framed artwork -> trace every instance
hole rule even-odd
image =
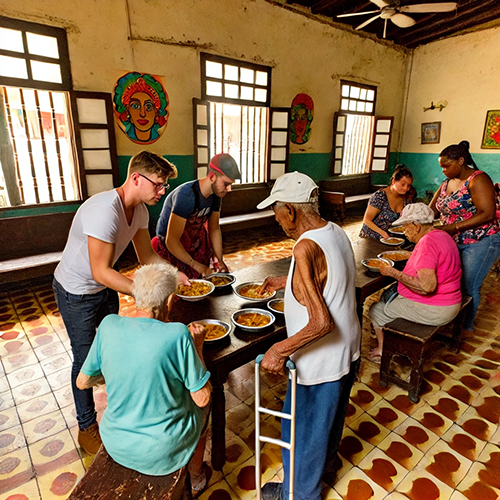
[[[429,123],[422,123],[421,128],[421,144],[438,144],[440,141],[441,122],[431,122]]]
[[[488,110],[487,113],[481,148],[488,149],[500,149],[500,110]]]

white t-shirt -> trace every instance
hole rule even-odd
[[[315,385],[338,380],[350,371],[350,363],[360,357],[360,348],[361,330],[356,311],[355,282],[355,262],[352,248],[346,233],[337,225],[330,222],[325,226],[318,229],[307,231],[298,239],[296,244],[303,239],[309,239],[318,244],[324,253],[327,263],[327,279],[323,295],[324,300],[332,316],[335,326],[333,330],[317,341],[296,351],[291,357],[296,365],[298,383],[304,385]],[[287,334],[290,338],[307,325],[309,317],[306,307],[298,302],[292,292],[292,282],[296,259],[292,256],[284,297]]]
[[[96,282],[92,277],[89,259],[88,246],[88,235],[102,241],[115,244],[115,252],[113,258],[113,266],[139,229],[148,228],[149,216],[146,206],[142,203],[135,207],[133,217],[129,226],[122,202],[116,190],[111,190],[93,196],[83,203],[75,215],[61,260],[54,273],[56,279],[64,288],[68,292],[79,295],[96,293],[106,288],[101,284]]]

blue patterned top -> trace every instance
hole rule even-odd
[[[385,189],[380,189],[373,194],[369,200],[368,204],[381,211],[374,217],[373,221],[378,227],[387,232],[391,225],[395,221],[400,217],[400,213],[394,212],[390,206]],[[360,237],[380,239],[381,235],[374,231],[364,224],[363,225],[359,235]],[[406,206],[409,202],[406,198],[403,206]]]

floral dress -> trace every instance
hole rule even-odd
[[[451,194],[447,194],[448,179],[442,184],[439,197],[436,203],[436,208],[440,213],[440,220],[443,225],[454,224],[472,217],[478,212],[472,200],[469,189],[470,183],[475,176],[485,173],[477,169],[457,191]],[[474,228],[461,231],[453,236],[457,244],[472,244],[500,231],[499,219],[495,218],[495,220]]]
[[[369,200],[369,204],[380,211],[373,220],[373,221],[378,227],[387,232],[391,225],[395,221],[400,217],[400,213],[394,212],[390,206],[385,189],[380,189],[373,194]],[[374,231],[364,224],[363,225],[359,235],[360,237],[380,239],[381,235]],[[403,206],[405,206],[410,202],[406,199]]]

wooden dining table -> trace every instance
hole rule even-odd
[[[208,369],[211,373],[212,393],[212,467],[217,470],[221,470],[226,460],[225,437],[225,402],[224,385],[230,372],[255,359],[258,354],[263,354],[275,343],[287,337],[284,316],[274,312],[276,322],[258,333],[250,333],[232,325],[230,336],[216,343],[204,346],[204,359]],[[266,309],[266,300],[259,303],[246,301],[235,295],[230,286],[213,293],[208,297],[198,302],[177,301],[172,309],[169,320],[188,324],[193,321],[205,319],[217,319],[231,324],[231,315],[242,308],[255,307]],[[361,239],[353,244],[353,248],[356,262],[356,296],[358,317],[362,322],[363,303],[368,296],[393,282],[393,279],[367,270],[361,263],[362,259],[373,257],[392,248],[372,239]],[[286,258],[261,264],[234,272],[237,279],[236,284],[247,282],[262,282],[267,276],[282,276],[288,274],[291,258]],[[277,296],[282,296],[283,291],[279,291]]]

